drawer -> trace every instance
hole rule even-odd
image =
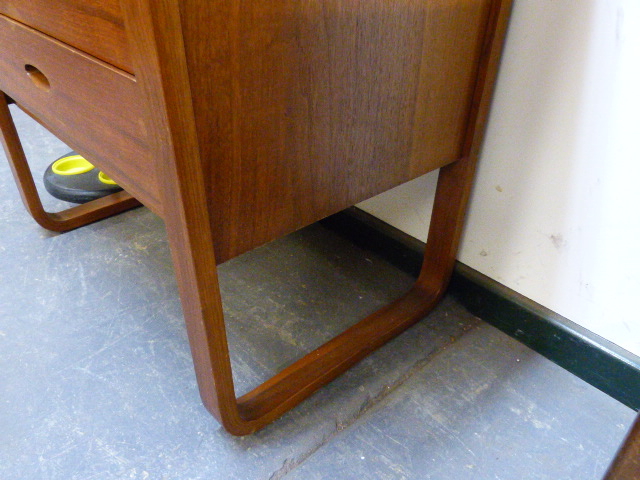
[[[0,15],[0,44],[4,48],[0,57],[0,88],[36,119],[76,150],[81,153],[110,175],[130,193],[159,214],[158,189],[153,162],[147,147],[143,108],[138,86],[132,76],[19,23]]]
[[[109,63],[125,70],[131,72],[131,63],[119,0],[0,0],[0,13],[23,23]]]

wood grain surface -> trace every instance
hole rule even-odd
[[[113,168],[109,173],[143,202],[158,205],[167,227],[201,398],[208,409],[232,434],[245,435],[264,427],[390,339],[424,317],[442,297],[452,272],[511,5],[509,0],[356,1],[338,0],[267,0],[259,2],[188,0],[128,0],[121,2],[135,78],[14,21],[0,17],[0,41],[10,52],[0,56],[0,87],[38,119],[59,132]],[[239,399],[235,395],[216,264],[437,167],[441,167],[423,268],[416,283],[407,294],[367,317]],[[4,104],[3,136],[17,171],[24,170],[24,163]],[[96,129],[78,122],[77,108],[96,114]],[[119,149],[120,155],[105,156],[109,148]],[[97,145],[106,132],[108,148]]]
[[[403,118],[403,89],[400,83],[388,93],[378,82],[380,73],[362,73],[360,85],[349,85],[347,70],[334,79],[322,71],[330,62],[309,70],[308,55],[297,54],[295,65],[284,61],[301,41],[299,25],[306,22],[304,8],[287,17],[289,7],[300,4],[268,2],[249,7],[240,2],[210,4],[206,2],[165,0],[132,0],[122,5],[132,41],[135,70],[145,95],[145,103],[154,133],[151,147],[158,160],[163,196],[164,212],[201,396],[206,407],[231,434],[245,435],[265,426],[394,336],[422,318],[436,304],[446,288],[455,257],[482,136],[511,2],[442,2],[449,8],[443,18],[457,18],[457,33],[446,41],[442,62],[458,65],[453,53],[467,58],[467,69],[452,69],[447,86],[464,77],[461,90],[450,94],[459,101],[453,108],[446,102],[437,108],[451,109],[442,131],[432,131],[421,140],[433,144],[435,158],[412,157],[410,148],[404,157],[380,155],[373,163],[368,154],[382,147],[375,135],[362,132],[383,130],[387,115],[395,121]],[[395,179],[445,164],[440,174],[423,268],[415,286],[406,294],[297,361],[253,391],[236,399],[215,264],[261,241],[273,238],[295,224],[309,222],[322,211],[318,204],[337,208],[340,201],[359,199],[370,188],[381,188],[388,177]],[[388,16],[380,15],[369,25],[362,19],[348,24],[353,43],[361,36],[384,28]],[[413,145],[422,134],[417,124],[410,123],[411,128],[388,127],[395,133],[386,139],[409,136]],[[424,75],[417,66],[410,118],[414,118]],[[305,116],[291,107],[307,87]],[[449,46],[472,31],[467,49],[460,52]],[[339,43],[325,43],[325,51],[340,50],[350,35],[342,36]],[[225,230],[217,219],[223,212],[238,231]],[[295,26],[292,39],[281,44],[280,35],[289,38],[282,22]],[[315,99],[324,106],[312,108],[315,88],[330,96]],[[439,73],[432,92],[448,91]],[[422,37],[419,58],[430,58]],[[349,70],[341,52],[333,62]],[[315,154],[316,141],[323,145],[325,157]],[[366,59],[375,58],[379,50],[369,47]],[[471,10],[476,14],[463,20],[457,15]],[[388,80],[398,64],[393,65],[382,78]],[[308,78],[323,78],[317,87]],[[322,134],[314,137],[316,123]],[[219,156],[206,156],[219,148]]]
[[[180,4],[188,65],[202,159],[215,235],[217,259],[221,262],[459,158],[461,151],[490,3],[486,0],[463,1],[441,0],[425,1],[271,0],[255,2],[183,0]]]
[[[64,141],[104,170],[130,193],[157,213],[161,213],[154,163],[147,145],[147,129],[142,112],[142,103],[139,87],[132,76],[19,23],[0,15],[0,44],[4,49],[0,57],[0,84],[2,89],[22,107]],[[33,67],[46,77],[50,87],[43,89],[33,82],[25,66]]]
[[[131,62],[119,0],[101,0],[97,1],[77,0],[0,0],[0,13],[21,22],[118,67],[131,72]]]

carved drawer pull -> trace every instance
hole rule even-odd
[[[27,73],[35,85],[39,88],[45,91],[50,91],[50,83],[47,77],[38,69],[32,65],[28,64],[24,66]]]

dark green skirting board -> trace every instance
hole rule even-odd
[[[600,390],[636,411],[640,410],[640,358],[569,320],[534,302],[463,264],[457,263],[449,289],[450,293],[473,314],[516,339]],[[421,266],[423,243],[357,208],[353,207],[323,220],[323,225],[360,246],[373,251],[408,273],[417,276]]]

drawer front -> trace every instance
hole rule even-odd
[[[0,57],[0,88],[29,113],[64,141],[109,174],[130,193],[155,211],[159,211],[158,191],[154,168],[147,146],[147,136],[139,91],[134,78],[127,74],[17,22],[0,15],[0,44],[4,48]]]
[[[21,22],[122,69],[131,72],[131,59],[128,51],[123,19],[119,0],[0,0],[0,13]]]

